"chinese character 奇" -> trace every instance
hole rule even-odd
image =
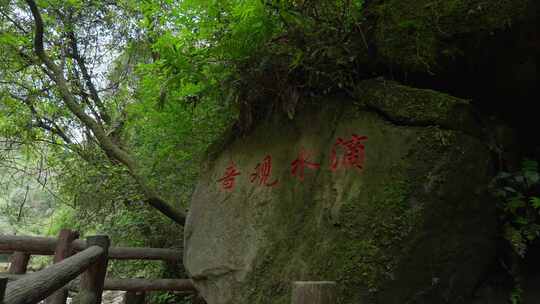
[[[226,169],[224,176],[220,179],[217,181],[220,182],[223,189],[226,190],[230,191],[234,188],[236,176],[240,175],[240,173],[236,168],[235,162],[231,162],[231,163]]]

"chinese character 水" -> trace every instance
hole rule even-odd
[[[298,177],[300,181],[304,181],[304,170],[305,168],[314,169],[318,169],[320,168],[320,164],[315,163],[311,162],[308,160],[309,156],[306,152],[306,151],[302,149],[299,154],[297,159],[292,162],[291,165],[291,173],[293,176]]]

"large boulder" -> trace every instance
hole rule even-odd
[[[489,149],[480,138],[474,117],[465,101],[433,91],[415,89],[382,80],[372,80],[359,83],[356,98],[325,98],[306,103],[293,120],[277,115],[259,125],[248,136],[231,136],[210,155],[203,168],[203,174],[194,194],[185,230],[185,265],[195,284],[209,304],[289,304],[291,282],[301,280],[332,280],[338,282],[340,293],[338,304],[375,303],[391,304],[416,303],[465,303],[494,257],[496,219],[494,205],[487,197],[486,187],[491,175]]]

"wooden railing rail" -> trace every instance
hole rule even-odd
[[[106,278],[104,282],[104,290],[138,291],[173,291],[196,292],[196,290],[191,279],[186,279],[130,279],[110,278]],[[79,289],[80,279],[76,279],[65,285],[68,289],[74,291]],[[6,278],[10,281],[20,280],[27,275],[21,275],[1,274],[0,272],[0,276]]]
[[[87,249],[62,261],[61,263],[57,263],[38,272],[26,275],[22,279],[8,283],[5,294],[4,304],[25,304],[36,303],[50,295],[61,288],[86,270],[102,257],[104,253],[104,249],[98,246],[92,246]]]
[[[58,242],[57,238],[26,236],[22,236],[0,235],[0,253],[10,253],[18,251],[36,255],[53,255],[55,251]],[[109,259],[127,259],[150,260],[160,260],[177,261],[181,260],[182,252],[177,250],[157,248],[118,247],[111,247],[109,250]],[[72,244],[74,251],[83,251],[86,247],[86,242],[83,240],[74,240]]]

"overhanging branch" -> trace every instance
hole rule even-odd
[[[185,213],[175,209],[161,198],[153,188],[149,186],[148,180],[144,177],[138,165],[128,152],[124,150],[116,144],[107,135],[103,127],[99,123],[86,113],[84,109],[78,104],[74,95],[70,90],[66,80],[62,71],[47,55],[44,48],[44,26],[42,17],[34,0],[25,0],[30,8],[35,23],[34,44],[35,53],[48,70],[46,73],[57,86],[61,97],[70,112],[74,115],[92,132],[100,147],[110,159],[118,161],[127,167],[131,176],[135,179],[150,205],[177,223],[183,225],[185,222]]]

